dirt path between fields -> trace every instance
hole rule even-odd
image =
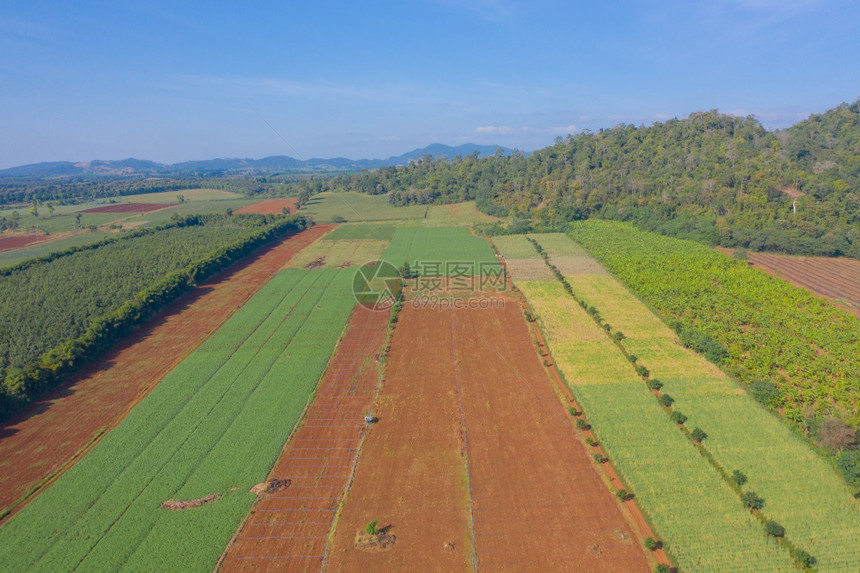
[[[91,448],[105,432],[117,425],[123,418],[171,369],[188,355],[280,270],[296,253],[332,229],[332,225],[319,225],[291,237],[250,256],[181,298],[160,315],[72,379],[70,383],[51,392],[19,413],[0,428],[0,515],[17,510]]]

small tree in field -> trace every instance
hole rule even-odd
[[[814,557],[807,552],[801,549],[794,549],[791,553],[792,557],[803,567],[810,568],[815,565],[817,561]]]
[[[735,469],[732,473],[732,479],[738,486],[742,486],[748,481],[746,475],[739,470]]]
[[[632,492],[627,491],[626,489],[621,489],[617,491],[616,491],[615,495],[622,501],[626,501],[632,498],[633,496]]]
[[[601,454],[597,453],[592,456],[596,463],[600,464],[605,462],[606,460]]]
[[[675,400],[668,394],[662,394],[659,399],[659,401],[663,406],[667,406],[667,407],[671,406],[674,402]]]
[[[369,535],[377,535],[378,533],[378,521],[376,520],[372,520],[374,521],[369,522],[365,529],[365,532]]]
[[[646,537],[644,544],[648,550],[653,551],[660,547],[660,542],[651,537]]]
[[[679,411],[674,411],[671,416],[671,420],[676,423],[680,425],[684,424],[687,420],[687,416],[686,416]]]
[[[773,520],[769,520],[765,525],[766,534],[773,537],[784,537],[785,533],[785,528]]]
[[[707,433],[700,429],[701,428],[696,427],[691,433],[691,437],[695,442],[700,443],[708,437]]]
[[[662,563],[657,565],[654,571],[656,573],[672,573],[672,572],[671,568],[667,565]]]
[[[754,492],[749,490],[742,495],[742,501],[745,507],[749,508],[751,510],[761,510],[764,506],[764,499]]]
[[[577,429],[581,430],[585,430],[589,428],[587,424],[583,419],[579,418],[580,419],[577,419],[575,424]]]

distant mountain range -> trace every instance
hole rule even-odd
[[[162,164],[151,161],[130,158],[121,160],[97,160],[86,162],[46,162],[24,165],[0,170],[0,177],[56,177],[89,175],[118,176],[146,175],[151,176],[183,175],[192,176],[244,173],[297,172],[326,172],[353,171],[389,166],[403,165],[427,155],[434,157],[446,156],[450,158],[468,155],[475,152],[481,157],[493,155],[500,148],[504,155],[509,155],[514,151],[500,146],[467,144],[454,147],[438,143],[385,159],[371,159],[353,160],[345,158],[319,159],[314,158],[303,161],[287,156],[272,156],[259,159],[239,159],[229,158],[182,162],[173,164]]]

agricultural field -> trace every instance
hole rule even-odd
[[[833,303],[860,318],[860,261],[846,258],[804,257],[785,256],[766,253],[748,253],[747,260],[757,268],[788,281],[795,285],[830,299]]]
[[[477,223],[486,223],[500,220],[477,210],[475,201],[466,202],[443,205],[435,205],[429,206],[423,225],[428,226],[470,226]]]
[[[447,263],[467,263],[466,270],[472,274],[479,275],[482,268],[489,272],[498,271],[499,263],[488,241],[473,235],[464,227],[399,227],[384,254],[383,259],[398,267],[402,266],[404,262],[408,262],[424,275],[452,274],[458,271]]]
[[[689,417],[688,427],[701,427],[708,435],[705,446],[728,473],[735,469],[741,469],[749,478],[747,486],[765,498],[764,513],[785,527],[787,537],[818,558],[818,571],[846,571],[860,568],[860,559],[852,541],[860,538],[860,507],[837,472],[773,415],[762,407],[735,382],[702,356],[680,345],[674,332],[609,274],[590,272],[597,263],[593,261],[583,261],[583,267],[564,274],[577,296],[596,307],[606,322],[625,334],[624,347],[649,369],[652,377],[664,382],[663,391],[674,397],[676,407]],[[547,249],[552,259],[580,250],[579,246],[567,239]],[[544,236],[536,236],[543,246]],[[809,488],[815,483],[814,494]]]
[[[357,267],[369,262],[380,260],[388,245],[388,241],[382,240],[352,239],[344,239],[340,240],[319,240],[305,249],[296,257],[289,262],[287,267],[300,269],[329,268],[344,268]]]
[[[4,423],[0,451],[0,517],[22,503],[48,479],[53,477],[97,439],[105,428],[111,428],[175,366],[205,340],[246,301],[282,268],[287,260],[328,230],[326,226],[316,226],[287,239],[267,250],[250,256],[240,264],[209,280],[165,310],[163,320],[153,320],[58,389],[45,395],[28,408]]]
[[[161,381],[129,415],[78,463],[0,529],[0,561],[13,570],[129,569],[138,570],[211,570],[256,496],[247,490],[264,479],[307,403],[354,305],[350,290],[351,272],[324,270],[320,271],[283,271],[265,286],[219,330]],[[159,507],[170,500],[201,505],[193,509],[174,511]]]
[[[288,213],[295,213],[296,209],[296,198],[290,197],[288,198],[278,198],[262,200],[240,208],[235,212],[240,213],[275,214],[281,214],[285,208]]]
[[[860,423],[860,320],[812,294],[697,243],[670,238],[639,230],[629,225],[604,221],[587,221],[573,226],[571,237],[584,246],[631,291],[671,320],[678,320],[687,328],[693,326],[725,348],[727,353],[720,363],[723,368],[747,384],[757,380],[769,380],[779,388],[786,418],[798,423],[806,419],[805,408],[812,408],[820,415],[843,412],[854,426]]]
[[[195,188],[172,191],[166,191],[151,193],[136,194],[118,197],[117,200],[123,202],[179,203],[182,199],[186,202],[206,202],[215,200],[236,199],[240,199],[244,197],[238,193],[217,189],[202,189]]]
[[[669,419],[632,367],[604,333],[578,304],[561,303],[570,299],[559,282],[552,281],[518,283],[539,320],[555,361],[584,410],[587,419],[615,467],[635,494],[640,506],[664,542],[666,549],[682,569],[688,571],[791,571],[794,565],[786,552],[767,540],[760,524],[742,505],[739,498]],[[607,365],[603,372],[592,364]]]
[[[314,195],[299,212],[309,215],[317,222],[364,222],[419,219],[425,219],[428,206],[418,205],[403,207],[395,207],[390,205],[386,195],[368,195],[357,193],[333,193],[328,192]]]
[[[340,225],[334,230],[326,235],[323,239],[328,240],[360,239],[377,240],[388,240],[392,239],[396,229],[396,225],[387,223],[353,223]]]
[[[174,206],[176,204],[170,203],[139,203],[124,202],[98,206],[85,209],[77,212],[82,214],[101,213],[139,213],[140,215]]]

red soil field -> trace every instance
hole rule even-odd
[[[518,303],[509,300],[504,308],[454,311],[450,313],[455,371],[462,389],[462,400],[468,432],[470,472],[474,504],[475,536],[479,568],[516,571],[646,571],[650,569],[640,541],[627,524],[617,502],[595,470],[588,453],[576,434],[570,417],[553,388],[534,348]]]
[[[748,259],[755,267],[788,281],[795,285],[830,299],[838,306],[860,317],[860,261],[845,258],[807,257],[786,256],[763,253],[748,253]]]
[[[377,410],[380,421],[369,434],[336,529],[328,563],[333,570],[427,570],[450,571],[479,569],[521,571],[575,570],[580,571],[649,571],[648,561],[621,510],[593,466],[536,353],[517,302],[507,299],[504,308],[445,310],[404,306],[394,336],[385,381]],[[353,547],[355,532],[375,518],[398,538],[395,547],[383,553],[366,553]]]
[[[275,274],[299,251],[334,227],[320,224],[252,255],[178,300],[160,316],[143,327],[133,336],[118,345],[62,387],[53,391],[19,413],[0,428],[0,515],[8,509],[18,509],[31,498],[34,491],[57,476],[85,453],[105,431],[115,426],[175,365],[186,357]]]
[[[383,386],[374,411],[379,420],[371,428],[363,445],[353,482],[337,523],[327,562],[330,571],[463,571],[473,569],[468,483],[460,412],[452,358],[450,318],[448,313],[416,309],[407,304],[401,312],[392,338]],[[365,552],[354,547],[355,534],[373,520],[397,538],[395,546],[384,552]]]
[[[83,213],[146,213],[174,206],[176,203],[165,204],[153,203],[118,203],[87,209],[78,212]]]
[[[55,235],[48,235],[40,233],[38,234],[20,234],[0,235],[0,251],[4,251],[19,248],[30,245],[55,239]]]
[[[265,200],[239,208],[234,212],[238,213],[275,214],[281,214],[284,207],[287,207],[291,213],[296,213],[296,198],[278,198]]]
[[[289,479],[287,488],[258,500],[221,560],[220,569],[226,571],[319,571],[324,558],[328,536],[336,518],[336,512],[349,481],[365,430],[364,415],[371,407],[380,379],[379,360],[387,329],[389,313],[371,311],[359,306],[354,311],[347,330],[334,355],[300,426],[288,442],[269,475],[271,479]]]

